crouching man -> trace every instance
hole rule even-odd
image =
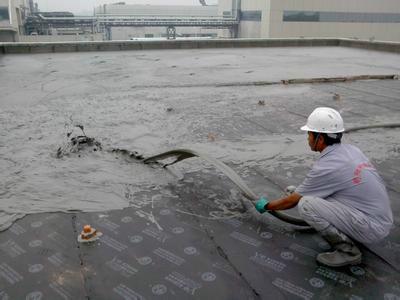
[[[363,243],[375,243],[388,235],[393,223],[393,218],[390,203],[384,183],[374,167],[367,158],[357,147],[340,143],[344,129],[342,117],[336,110],[326,107],[318,107],[308,117],[307,124],[300,129],[308,132],[308,142],[312,151],[316,151],[321,153],[301,185],[296,188],[294,192],[283,198],[270,201],[263,197],[256,202],[256,208],[261,214],[267,210],[283,210],[291,208],[297,205],[301,217],[311,226],[317,230],[332,247],[335,251],[318,254],[317,261],[322,264],[331,267],[359,264],[362,257],[361,252],[353,242],[353,240]]]

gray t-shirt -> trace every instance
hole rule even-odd
[[[387,228],[393,224],[393,217],[387,192],[383,181],[374,167],[360,149],[352,145],[346,144],[335,144],[325,148],[321,153],[320,157],[315,163],[303,182],[295,191],[303,196],[312,196],[326,199],[327,201],[334,200],[360,211]]]

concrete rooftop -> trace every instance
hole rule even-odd
[[[308,149],[305,135],[298,130],[315,106],[331,106],[341,111],[347,127],[400,121],[400,82],[396,80],[373,80],[338,83],[291,85],[252,85],[253,83],[298,78],[400,74],[400,55],[380,52],[338,47],[259,48],[106,52],[0,55],[0,165],[2,172],[0,184],[0,225],[4,230],[14,221],[13,225],[0,233],[0,299],[320,299],[400,299],[400,176],[399,172],[400,134],[399,129],[373,129],[351,133],[345,136],[345,141],[360,147],[375,165],[386,182],[395,218],[395,225],[389,237],[379,244],[363,247],[364,259],[360,266],[332,269],[317,266],[315,255],[329,246],[316,233],[297,230],[270,216],[268,224],[260,224],[250,218],[240,205],[238,189],[221,174],[199,159],[191,159],[173,166],[168,170],[143,165],[121,153],[111,152],[113,148],[134,150],[146,156],[177,148],[199,149],[226,163],[240,175],[254,192],[272,198],[279,197],[285,185],[299,185],[317,156]],[[82,125],[86,134],[102,143],[102,148],[90,146],[78,150],[70,146],[69,139],[82,133],[75,125]],[[98,241],[89,245],[77,243],[77,237],[84,224],[91,224],[104,234]],[[65,155],[59,158],[56,154],[59,147]]]

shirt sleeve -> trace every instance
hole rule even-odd
[[[296,188],[297,193],[303,196],[312,196],[321,198],[325,199],[331,196],[341,189],[343,188],[342,182],[343,178],[339,168],[334,167],[328,162],[323,162],[317,161],[304,180],[301,185]]]

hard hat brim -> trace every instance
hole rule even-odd
[[[319,130],[313,129],[309,127],[306,125],[305,125],[300,128],[303,131],[308,131],[322,133],[341,133],[345,131],[344,127],[342,130],[333,131],[331,130]]]
[[[300,128],[302,131],[314,131],[306,125],[303,126]]]

